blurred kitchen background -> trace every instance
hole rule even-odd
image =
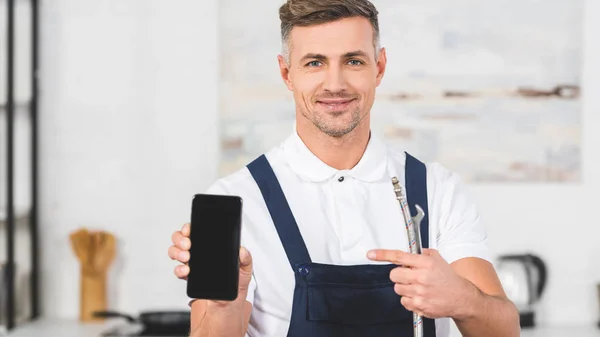
[[[0,267],[0,335],[9,330],[16,336],[38,335],[91,336],[107,329],[100,323],[81,323],[81,254],[71,235],[82,229],[105,232],[102,239],[113,258],[106,268],[106,309],[137,316],[147,311],[188,310],[184,283],[173,276],[174,262],[167,257],[171,234],[189,220],[192,194],[203,192],[215,179],[240,167],[287,136],[293,127],[293,102],[280,79],[275,58],[279,50],[279,22],[276,10],[283,0],[248,1],[238,0],[104,0],[0,0]],[[600,133],[594,131],[600,121],[600,0],[460,0],[372,0],[380,12],[382,43],[388,52],[388,69],[373,111],[374,127],[390,144],[428,161],[437,161],[462,175],[478,205],[504,286],[527,320],[535,312],[535,326],[527,331],[565,331],[564,336],[597,336],[600,316],[600,224],[596,214],[600,184]]]

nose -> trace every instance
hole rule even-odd
[[[343,71],[341,66],[336,66],[332,65],[327,68],[325,78],[324,85],[324,89],[331,92],[340,92],[347,89],[347,85],[345,75]]]

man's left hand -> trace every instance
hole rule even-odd
[[[476,290],[475,286],[465,279],[456,274],[452,268],[441,256],[437,250],[431,249],[423,249],[422,254],[413,254],[398,250],[388,250],[379,249],[369,251],[368,258],[374,261],[386,261],[400,266],[391,271],[390,278],[395,284],[395,292],[401,296],[401,303],[408,310],[429,318],[454,317],[461,305],[465,304],[467,299]]]

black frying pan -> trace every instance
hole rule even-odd
[[[125,314],[113,311],[102,311],[94,313],[94,316],[106,318],[125,318],[128,322],[140,324],[143,326],[143,330],[139,335],[148,336],[188,336],[190,331],[190,311],[160,311],[142,312],[138,318]]]

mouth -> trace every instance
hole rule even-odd
[[[350,98],[352,99],[327,99],[319,100],[317,101],[317,105],[323,107],[329,111],[337,111],[344,110],[349,106],[357,99],[354,98]]]

